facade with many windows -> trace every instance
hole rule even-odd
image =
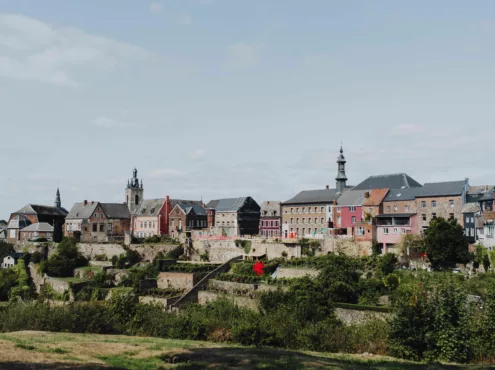
[[[280,201],[266,201],[261,204],[259,234],[261,237],[270,238],[279,238],[281,235],[281,206]]]

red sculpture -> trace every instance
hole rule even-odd
[[[257,274],[255,275],[259,276],[263,274],[264,274],[264,264],[262,262],[258,261],[256,261],[253,265],[253,271]]]

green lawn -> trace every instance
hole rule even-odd
[[[120,369],[255,369],[354,369],[358,370],[371,369],[379,370],[462,369],[489,369],[482,366],[428,365],[421,363],[413,363],[385,357],[375,356],[331,354],[289,351],[274,349],[260,349],[231,345],[225,345],[207,342],[171,340],[151,338],[82,334],[35,332],[0,333],[0,368],[19,369],[101,369],[105,368]]]

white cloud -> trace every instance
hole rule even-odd
[[[192,20],[190,16],[186,14],[187,15],[183,15],[178,18],[177,23],[181,25],[190,25],[192,22]]]
[[[152,2],[150,5],[150,11],[154,12],[158,12],[162,10],[163,8],[162,4],[158,2]]]
[[[164,168],[162,169],[158,169],[152,170],[149,177],[156,179],[163,178],[178,178],[183,177],[187,174],[179,170],[172,168]]]
[[[415,124],[399,124],[392,127],[391,134],[397,136],[408,135],[423,132],[424,130],[424,126]]]
[[[227,52],[227,66],[234,68],[250,68],[256,66],[259,62],[261,52],[262,48],[262,45],[252,45],[244,43],[239,42],[228,47]]]
[[[200,148],[191,153],[191,157],[195,159],[199,159],[204,157],[206,153],[204,149]]]
[[[150,53],[138,47],[134,46],[96,35],[92,35],[78,29],[48,24],[23,15],[0,13],[0,77],[12,78],[26,80],[34,80],[55,85],[76,87],[80,85],[75,75],[81,68],[98,69],[109,69],[119,64],[150,57]]]

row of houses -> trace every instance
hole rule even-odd
[[[73,205],[69,212],[62,207],[58,188],[54,206],[27,205],[11,215],[7,226],[0,230],[0,236],[17,243],[42,238],[50,240],[61,237],[61,233],[86,243],[121,242],[127,234],[141,239],[165,235],[175,238],[182,233],[188,233],[192,236],[212,236],[235,237],[246,235],[259,235],[266,238],[321,238],[330,235],[351,237],[358,241],[366,241],[378,243],[384,251],[395,247],[406,234],[421,235],[431,220],[440,217],[459,220],[470,243],[480,242],[491,249],[495,244],[494,185],[471,186],[467,178],[463,180],[422,184],[405,173],[378,175],[370,176],[353,187],[347,184],[346,161],[341,147],[337,160],[337,172],[335,187],[302,191],[286,201],[266,201],[259,205],[251,196],[214,200],[206,204],[199,200],[172,199],[168,196],[156,199],[145,199],[143,181],[139,179],[135,168],[125,188],[125,203],[105,203],[97,201],[84,201]]]

